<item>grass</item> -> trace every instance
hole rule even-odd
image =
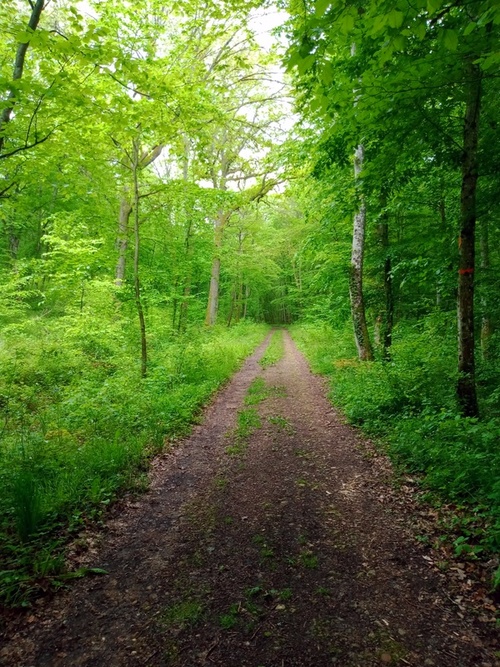
[[[277,330],[273,332],[270,343],[259,363],[264,368],[276,364],[284,355],[284,342],[282,330]]]
[[[252,407],[253,408],[246,408],[238,412],[237,419],[237,425],[231,435],[232,440],[232,444],[226,448],[226,453],[232,456],[237,456],[243,454],[246,450],[249,438],[254,431],[261,427],[261,419],[256,409]]]
[[[201,618],[203,611],[203,606],[198,600],[184,600],[166,609],[161,618],[163,625],[170,628],[174,627],[180,629],[182,629],[193,625]]]
[[[454,389],[456,381],[456,354],[455,331],[442,316],[432,316],[418,326],[402,325],[395,330],[390,361],[357,362],[350,326],[335,330],[323,325],[299,325],[291,328],[292,335],[311,363],[313,370],[329,377],[332,401],[343,409],[349,420],[386,444],[388,453],[397,464],[420,478],[422,486],[433,492],[433,499],[455,503],[457,510],[455,525],[449,527],[456,555],[474,557],[483,550],[500,552],[500,451],[497,446],[500,436],[500,419],[496,413],[495,400],[484,395],[482,402],[483,420],[461,417],[457,409]],[[497,571],[493,585],[500,586],[500,575]]]
[[[271,415],[267,418],[269,423],[277,427],[278,430],[286,433],[289,435],[293,435],[295,432],[295,430],[291,423],[285,418],[281,416],[277,415]]]
[[[272,396],[282,396],[286,394],[283,387],[267,386],[263,378],[258,377],[251,383],[244,400],[244,408],[238,412],[236,428],[229,434],[233,443],[226,448],[226,453],[232,456],[238,456],[244,453],[248,445],[248,441],[252,433],[262,425],[260,417],[255,406]]]
[[[307,569],[317,569],[319,562],[318,556],[309,551],[303,551],[299,557],[299,561],[302,566]]]
[[[188,433],[202,406],[263,338],[267,327],[244,323],[233,328],[193,329],[184,336],[172,336],[168,329],[159,327],[150,331],[150,361],[147,378],[140,380],[135,336],[129,336],[124,321],[116,325],[92,319],[75,322],[75,318],[47,320],[33,319],[16,326],[4,327],[0,341],[0,430],[2,437],[0,454],[0,600],[8,605],[26,605],[37,592],[46,589],[47,573],[39,572],[38,554],[47,554],[47,564],[53,559],[51,578],[64,574],[64,544],[90,522],[98,520],[111,502],[125,490],[142,491],[147,484],[148,461],[169,441]],[[244,416],[239,429],[245,429]]]
[[[275,554],[274,550],[268,543],[266,539],[263,535],[260,534],[253,536],[252,541],[253,543],[258,546],[261,560],[269,559],[274,558]]]
[[[268,386],[262,377],[258,377],[251,383],[244,400],[244,404],[250,406],[258,404],[270,397],[282,397],[286,396],[286,391],[284,387],[276,386]]]

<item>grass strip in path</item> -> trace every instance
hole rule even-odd
[[[260,361],[261,366],[264,368],[275,364],[282,359],[284,353],[283,330],[278,329],[273,332],[270,343],[266,351]]]
[[[427,558],[425,549],[406,530],[412,515],[387,483],[390,470],[361,455],[359,434],[339,420],[326,399],[323,381],[313,375],[286,333],[284,359],[263,371],[267,386],[284,386],[287,391],[256,404],[263,425],[249,436],[244,463],[225,454],[227,429],[234,426],[248,388],[259,372],[255,358],[244,382],[237,378],[215,402],[205,421],[181,449],[163,461],[147,501],[118,517],[97,562],[111,573],[92,586],[86,581],[20,629],[15,646],[24,646],[24,656],[9,665],[62,666],[66,664],[169,667],[261,667],[378,667],[382,664],[416,667],[493,667],[498,637],[488,625],[462,612],[453,601],[457,593]],[[217,484],[217,473],[223,468],[228,484]]]

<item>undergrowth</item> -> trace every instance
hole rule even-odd
[[[483,550],[500,552],[500,451],[498,447],[500,436],[500,417],[496,414],[495,397],[484,393],[481,403],[483,419],[463,418],[458,412],[455,396],[456,374],[456,351],[455,332],[438,316],[432,316],[417,326],[401,325],[395,331],[390,361],[359,362],[356,358],[351,326],[335,329],[319,324],[304,324],[291,327],[292,335],[309,360],[314,371],[329,376],[332,401],[341,407],[350,421],[387,444],[388,452],[394,460],[408,471],[420,474],[421,484],[443,500],[454,503],[463,515],[455,527],[454,545],[457,554],[475,556]],[[500,584],[500,576],[497,571],[495,585]]]
[[[260,365],[264,368],[275,364],[280,361],[284,354],[284,346],[283,331],[278,329],[279,330],[274,331],[272,335],[271,340],[265,352],[260,361]]]
[[[265,381],[262,377],[258,377],[251,383],[244,400],[244,404],[248,406],[256,405],[270,397],[282,397],[286,395],[286,391],[284,387],[281,386],[267,385]]]
[[[147,378],[140,380],[137,351],[123,327],[85,317],[84,326],[69,320],[41,321],[34,319],[4,329],[0,350],[0,431],[3,435],[0,450],[0,600],[9,605],[27,605],[31,595],[53,584],[61,585],[67,575],[63,549],[69,537],[78,533],[88,522],[97,520],[110,502],[122,491],[145,488],[148,461],[167,441],[187,433],[201,407],[260,341],[267,330],[263,325],[240,324],[231,328],[192,329],[184,336],[173,336],[166,326],[150,334],[151,359]]]
[[[237,456],[244,453],[248,445],[248,440],[253,431],[261,427],[261,419],[256,409],[252,407],[248,407],[238,412],[237,419],[237,426],[231,434],[232,440],[232,444],[226,448],[226,452],[232,456]]]

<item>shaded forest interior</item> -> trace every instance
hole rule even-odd
[[[352,422],[383,441],[392,457],[418,478],[435,503],[452,503],[457,513],[450,539],[456,552],[471,560],[500,551],[500,311],[499,46],[500,8],[494,0],[473,0],[466,4],[442,0],[284,3],[196,2],[168,7],[156,0],[67,2],[4,0],[0,9],[0,385],[0,559],[0,598],[9,605],[20,605],[68,576],[64,546],[80,529],[100,519],[119,493],[146,487],[149,460],[168,443],[188,433],[200,410],[273,326],[287,326],[316,371],[330,377],[333,400]],[[500,569],[495,569],[492,586],[500,586]]]

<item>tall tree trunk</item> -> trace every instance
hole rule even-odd
[[[233,287],[231,294],[230,308],[227,320],[227,327],[230,327],[233,318],[233,314],[235,309],[236,293],[236,289],[237,288]]]
[[[363,271],[364,244],[366,224],[366,207],[364,199],[361,193],[359,208],[354,216],[352,248],[349,282],[351,309],[354,331],[354,336],[358,354],[359,360],[373,360],[373,354],[367,327],[364,302],[362,281]],[[364,147],[360,144],[355,152],[354,165],[354,172],[357,185],[359,185],[361,172],[363,167],[364,153]]]
[[[247,315],[249,296],[250,298],[250,288],[248,284],[246,284],[245,287],[244,301],[243,314],[243,319],[246,319]]]
[[[442,195],[439,201],[437,206],[439,214],[443,236],[444,241],[442,245],[442,252],[444,258],[447,254],[448,236],[446,233],[447,224],[446,221],[446,205],[444,195],[444,186],[442,182],[441,187],[442,191]],[[438,281],[436,285],[436,309],[440,309],[442,305],[442,298],[441,287],[438,277]]]
[[[16,94],[15,90],[11,90],[8,95],[8,106],[4,108],[0,116],[0,154],[4,148],[5,138],[4,133],[9,122],[11,121],[16,101]],[[12,80],[16,81],[22,78],[26,56],[30,42],[29,40],[18,44],[16,56],[14,64]],[[31,2],[32,11],[28,23],[28,32],[33,32],[37,29],[43,9],[45,5],[45,0],[36,0],[36,2]]]
[[[9,250],[11,257],[13,260],[17,259],[18,252],[20,243],[20,237],[18,233],[13,231],[9,233]]]
[[[173,286],[173,290],[175,295],[172,303],[173,307],[172,312],[172,320],[171,324],[172,330],[175,330],[177,319],[177,315],[178,305],[179,301],[177,297],[177,292],[179,280],[178,276],[176,276]]]
[[[236,303],[236,311],[234,317],[236,323],[239,322],[242,316],[243,300],[244,300],[243,291],[243,285],[242,280],[240,276],[238,285]]]
[[[134,285],[134,291],[136,307],[139,320],[141,344],[141,377],[145,377],[147,373],[147,348],[146,329],[144,313],[141,296],[139,272],[140,234],[139,204],[140,200],[139,195],[138,175],[139,161],[139,149],[138,140],[134,140],[133,178],[134,186]]]
[[[217,318],[219,295],[219,288],[221,261],[220,255],[222,246],[223,229],[228,217],[221,211],[216,218],[215,227],[215,251],[212,264],[210,284],[205,323],[206,326],[214,326]]]
[[[391,258],[389,248],[389,232],[388,217],[385,209],[387,205],[387,198],[384,192],[381,201],[383,212],[378,227],[379,236],[384,256],[383,267],[383,278],[385,301],[385,310],[381,322],[381,341],[383,352],[383,358],[388,359],[390,355],[390,348],[392,344],[392,334],[394,318],[394,303],[392,283],[392,275]]]
[[[478,173],[478,144],[481,92],[481,74],[479,66],[471,61],[466,71],[468,88],[464,122],[464,140],[462,170],[460,221],[457,325],[458,327],[458,365],[459,377],[457,385],[457,395],[461,411],[464,416],[474,417],[479,415],[476,391],[475,374],[474,302],[475,238],[476,212],[476,196]]]
[[[126,263],[126,259],[129,237],[129,221],[132,210],[132,205],[129,199],[129,194],[125,191],[123,194],[120,204],[118,227],[118,235],[116,245],[118,252],[118,257],[115,275],[115,283],[117,286],[121,286],[125,279]]]
[[[184,288],[183,295],[183,299],[181,303],[179,315],[178,326],[178,331],[182,333],[186,330],[188,313],[189,299],[191,292],[191,273],[189,273],[186,278],[186,282]]]
[[[192,223],[190,218],[188,217],[188,222],[186,230],[185,243],[185,257],[187,264],[187,270],[184,281],[183,296],[180,307],[178,329],[179,332],[184,332],[186,328],[189,302],[189,298],[191,293],[192,271],[192,258],[193,252],[191,244],[192,228]],[[185,179],[187,179],[187,169],[185,166]],[[189,216],[189,212],[185,209],[186,215]]]
[[[220,271],[221,261],[219,256],[213,258],[211,274],[209,293],[205,323],[207,326],[211,326],[215,325],[217,317],[218,307],[219,289]]]
[[[485,216],[481,221],[479,229],[480,233],[481,272],[484,285],[481,297],[481,309],[482,313],[481,322],[481,349],[483,360],[488,360],[491,356],[491,337],[493,333],[493,324],[490,315],[490,301],[488,297],[488,280],[490,269],[489,236],[488,221]]]
[[[118,252],[118,257],[115,275],[115,284],[120,287],[125,280],[126,264],[126,260],[129,238],[129,220],[133,207],[131,200],[131,194],[125,186],[122,195],[119,216],[118,233],[116,245]],[[134,143],[133,151],[137,150],[137,155],[133,153],[131,160],[127,153],[127,167],[133,173],[134,183],[138,178],[138,171],[144,169],[155,161],[161,153],[163,146],[162,144],[154,146],[152,149],[145,149],[141,154],[138,143]],[[135,193],[133,196],[135,202]]]

